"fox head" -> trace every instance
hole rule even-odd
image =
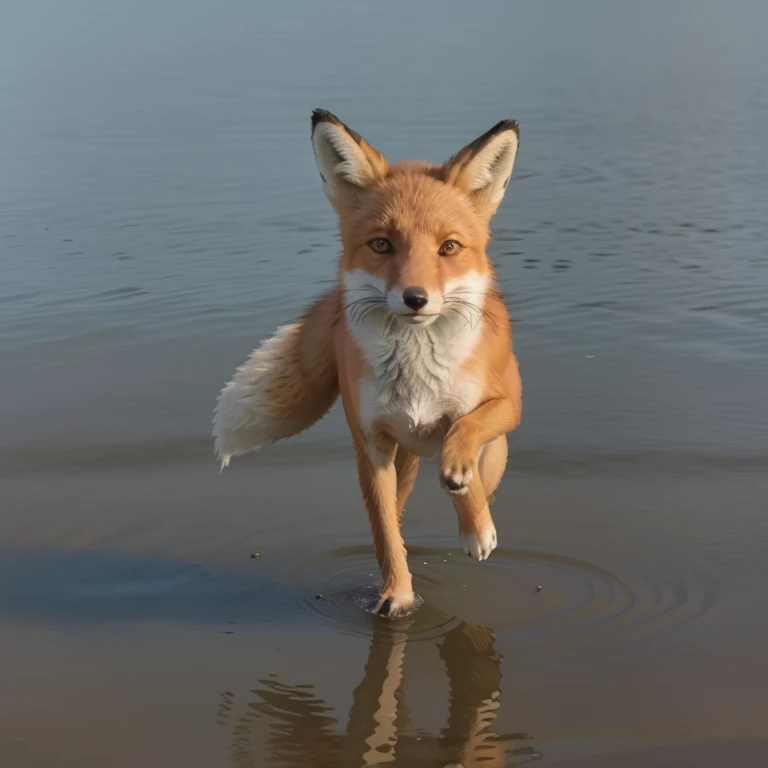
[[[408,160],[392,165],[369,143],[328,111],[314,110],[312,117],[312,141],[324,192],[339,215],[343,250],[341,269],[347,308],[358,309],[361,316],[372,310],[407,324],[428,324],[449,313],[481,312],[485,296],[492,285],[492,266],[487,255],[490,220],[500,204],[511,176],[519,141],[518,124],[504,119],[441,166]]]

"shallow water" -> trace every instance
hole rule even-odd
[[[412,766],[550,764],[585,766],[768,765],[765,584],[768,573],[768,231],[768,60],[764,53],[765,9],[757,3],[624,6],[596,2],[516,6],[500,2],[466,4],[238,3],[224,10],[200,3],[70,3],[6,7],[0,37],[0,168],[0,504],[0,766]],[[510,466],[493,509],[501,544],[488,563],[476,564],[458,551],[453,513],[427,461],[405,515],[405,534],[422,608],[403,622],[379,621],[360,608],[378,578],[348,436],[339,410],[306,435],[235,463],[219,476],[208,434],[215,394],[250,349],[331,283],[339,245],[333,214],[320,192],[309,141],[309,113],[317,105],[333,110],[392,159],[414,156],[441,161],[505,116],[520,121],[522,141],[515,174],[495,223],[491,251],[511,313],[525,388],[524,424],[510,439]]]

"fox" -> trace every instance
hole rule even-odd
[[[439,454],[439,481],[453,500],[463,552],[478,561],[486,560],[497,545],[497,534],[490,508],[509,459],[507,437],[522,421],[522,383],[512,336],[512,325],[488,251],[491,221],[508,188],[519,145],[519,127],[515,120],[502,120],[441,165],[411,159],[392,164],[368,142],[328,110],[315,109],[311,118],[311,141],[323,191],[338,216],[342,245],[335,286],[308,308],[298,321],[281,327],[251,353],[218,395],[213,421],[214,448],[222,470],[236,457],[307,430],[329,412],[339,397],[354,446],[359,481],[383,583],[372,613],[393,618],[411,613],[417,605],[400,523],[422,459]]]

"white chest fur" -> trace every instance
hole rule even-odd
[[[371,375],[361,384],[360,414],[363,428],[369,432],[374,425],[385,426],[399,444],[422,456],[432,455],[438,449],[447,430],[454,421],[477,407],[481,393],[481,384],[473,375],[461,368],[479,342],[481,321],[480,312],[468,312],[464,306],[460,313],[446,310],[430,325],[410,325],[381,307],[371,310],[361,319],[350,313],[347,318],[354,337],[372,369]]]

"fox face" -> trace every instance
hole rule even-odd
[[[493,268],[487,256],[490,220],[500,203],[512,172],[518,145],[518,127],[514,121],[503,121],[441,166],[423,162],[407,161],[392,165],[364,139],[327,111],[316,110],[313,115],[313,144],[324,191],[339,215],[343,247],[341,275],[349,318],[353,323],[374,312],[391,324],[428,325],[449,314],[464,316],[482,312],[483,299],[492,284]]]

